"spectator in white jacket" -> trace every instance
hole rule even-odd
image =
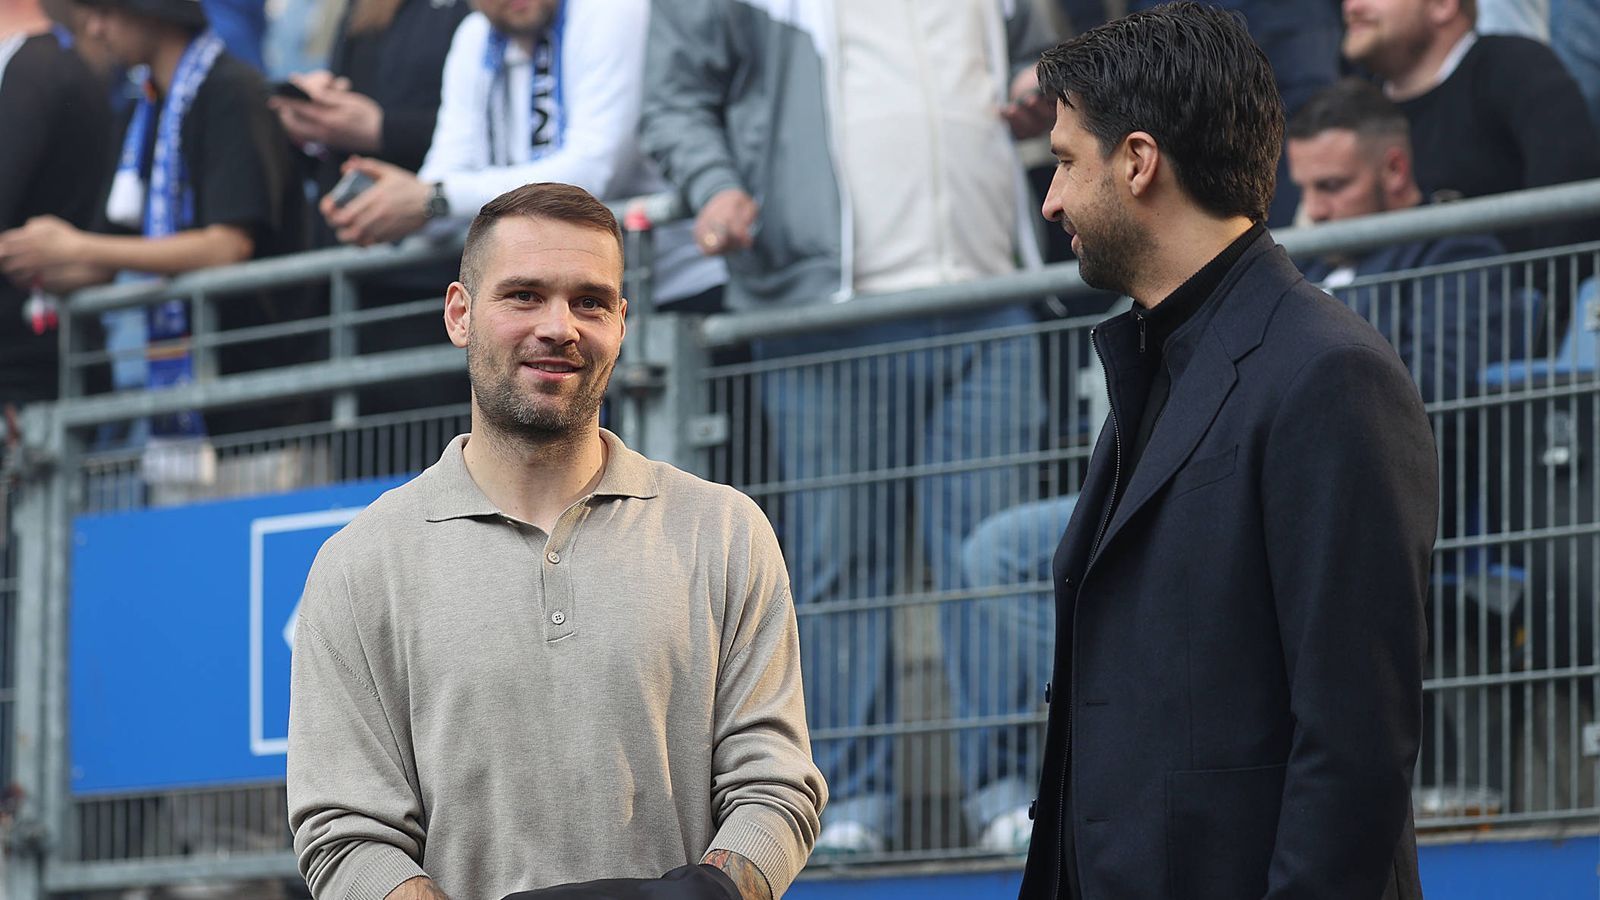
[[[438,118],[430,149],[418,174],[365,156],[352,158],[344,168],[367,174],[376,184],[340,207],[332,195],[322,198],[321,211],[342,242],[364,245],[396,240],[438,222],[451,229],[462,228],[490,198],[528,182],[562,182],[579,186],[609,201],[659,191],[665,186],[652,164],[641,155],[636,144],[649,7],[647,0],[475,0],[476,11],[459,25],[446,59]],[[686,301],[696,307],[715,306],[725,274],[721,261],[700,256],[692,244],[687,223],[663,227],[657,232],[656,302]]]

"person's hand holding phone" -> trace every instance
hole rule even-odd
[[[292,140],[301,147],[313,144],[348,153],[376,153],[382,148],[383,109],[371,98],[350,89],[349,80],[326,72],[315,72],[302,75],[292,75],[289,80],[273,87],[273,95],[268,102]]]
[[[1009,126],[1015,140],[1025,140],[1048,132],[1055,124],[1056,104],[1054,97],[1046,95],[1040,91],[1036,69],[1029,67],[1020,72],[1013,81],[1010,91],[1010,102],[1001,109],[1001,117]]]
[[[392,164],[353,155],[343,166],[345,179],[320,201],[319,208],[327,222],[342,243],[365,246],[397,240],[417,231],[425,224],[430,187],[413,173]],[[363,180],[371,180],[365,188],[360,187]]]

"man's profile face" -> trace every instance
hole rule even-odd
[[[1081,278],[1092,287],[1126,294],[1131,292],[1136,254],[1145,243],[1145,232],[1119,198],[1112,165],[1116,152],[1109,159],[1102,155],[1098,139],[1082,127],[1079,113],[1058,99],[1056,123],[1050,134],[1051,151],[1058,162],[1041,212],[1047,220],[1058,223],[1072,238],[1072,249],[1079,261]]]
[[[512,215],[497,222],[487,240],[468,306],[465,342],[474,401],[481,416],[498,430],[539,440],[574,432],[596,419],[625,334],[626,301],[621,296],[622,256],[616,238],[606,230],[563,222]]]
[[[536,37],[550,25],[559,6],[560,0],[474,0],[474,7],[485,15],[496,29],[508,35],[527,38]]]
[[[147,64],[153,55],[151,31],[139,17],[118,8],[88,7],[83,19],[86,35],[102,46],[116,63],[126,66]]]
[[[1291,180],[1300,188],[1307,216],[1315,223],[1341,220],[1381,212],[1389,207],[1383,190],[1381,154],[1352,129],[1330,129],[1308,138],[1293,138],[1288,141],[1287,152]]]
[[[1364,66],[1380,76],[1389,77],[1403,70],[1423,54],[1432,36],[1433,27],[1427,17],[1426,0],[1344,0],[1343,13],[1346,29],[1342,45],[1343,55],[1348,59]]]

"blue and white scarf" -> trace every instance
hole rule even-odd
[[[558,150],[563,144],[565,128],[564,99],[562,88],[562,45],[565,5],[563,0],[551,22],[537,41],[532,51],[531,131],[529,160],[536,160]],[[490,164],[497,166],[510,165],[524,160],[513,149],[509,123],[512,102],[506,60],[511,39],[498,29],[491,29],[484,51],[483,66],[489,80],[487,119]]]
[[[108,220],[139,231],[146,238],[168,237],[194,225],[194,198],[182,151],[182,125],[198,92],[224,48],[216,33],[206,30],[192,41],[180,58],[169,92],[158,108],[149,84],[129,123],[107,207]],[[186,301],[173,299],[145,311],[135,310],[107,314],[108,348],[119,355],[112,368],[117,388],[162,388],[193,381],[193,359],[187,351],[135,352],[150,342],[185,338],[189,332],[189,311]],[[197,436],[205,432],[199,414],[191,411],[164,418],[150,424],[154,434]],[[152,127],[157,129],[147,186],[141,170]],[[117,281],[143,281],[154,277],[146,273],[121,272]]]

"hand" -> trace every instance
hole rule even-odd
[[[715,256],[749,248],[753,244],[756,220],[760,209],[750,194],[738,188],[727,188],[717,193],[705,204],[696,220],[693,231],[697,245],[706,256]]]
[[[711,850],[705,856],[701,864],[712,866],[721,870],[730,877],[738,889],[743,900],[772,900],[772,893],[770,885],[765,876],[748,858],[728,850]]]
[[[319,205],[320,210],[340,241],[365,246],[397,240],[420,229],[427,222],[425,209],[431,188],[409,171],[385,162],[352,156],[342,167],[344,172],[361,171],[376,180],[373,185],[341,208],[334,205],[330,196],[324,196]]]
[[[382,148],[383,109],[371,97],[349,90],[348,79],[336,79],[324,72],[303,76],[294,76],[290,79],[312,97],[311,102],[279,97],[270,97],[268,104],[277,114],[290,139],[300,146],[313,143],[351,153],[376,153]]]
[[[39,216],[28,220],[23,226],[0,234],[0,268],[16,284],[25,286],[50,281],[52,271],[80,262],[83,255],[83,232],[60,218],[53,216]]]
[[[1054,126],[1056,110],[1055,99],[1042,93],[1039,88],[1036,68],[1028,67],[1018,74],[1011,85],[1010,96],[1011,102],[1001,110],[1001,117],[1008,123],[1014,139],[1025,140],[1047,132]]]

